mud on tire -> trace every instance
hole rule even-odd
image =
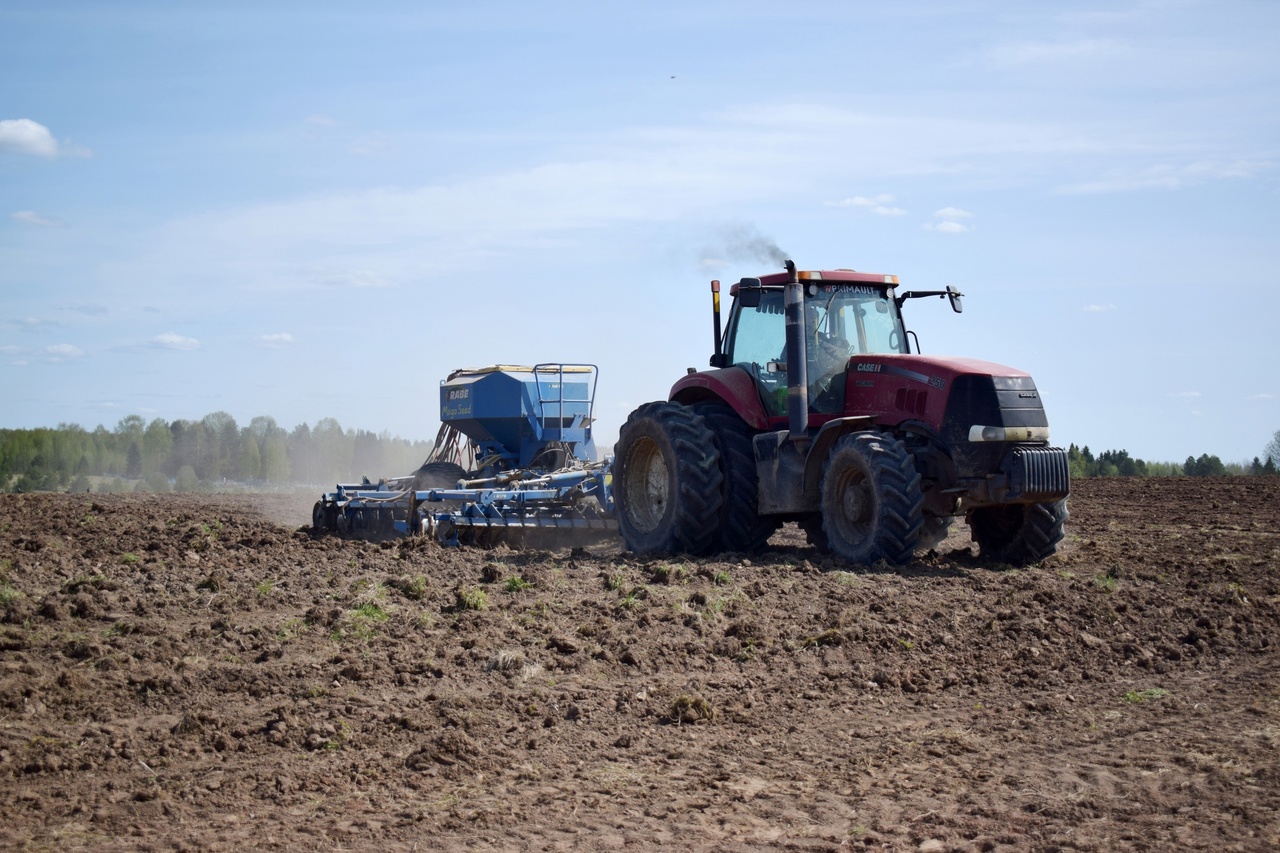
[[[771,535],[778,529],[779,522],[776,518],[758,515],[758,479],[750,427],[729,407],[719,403],[705,402],[693,405],[694,411],[705,419],[712,432],[718,450],[723,484],[723,502],[720,514],[718,539],[714,549],[718,551],[734,551],[753,552],[763,547]]]
[[[631,413],[621,430],[613,467],[613,487],[619,531],[627,547],[638,553],[666,554],[685,553],[700,555],[711,553],[719,539],[721,510],[723,502],[723,478],[716,441],[705,420],[688,407],[674,403],[658,402],[645,404]]]
[[[883,560],[896,565],[907,562],[916,546],[923,521],[920,477],[904,444],[895,438],[875,432],[859,432],[844,436],[836,442],[825,462],[820,494],[822,529],[828,548],[844,560],[867,565]]]
[[[1054,503],[1024,504],[984,507],[973,510],[968,517],[972,539],[979,544],[981,558],[1017,566],[1038,562],[1054,554],[1064,534],[1064,525],[1069,515],[1065,499]]]

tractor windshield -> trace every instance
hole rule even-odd
[[[811,407],[815,412],[838,413],[843,406],[844,381],[837,381],[846,371],[850,355],[905,352],[905,336],[894,303],[884,290],[866,285],[818,284],[809,286],[805,297],[807,368]],[[739,305],[730,331],[727,350],[730,362],[747,370],[755,378],[767,411],[773,416],[785,413],[786,401],[784,292],[770,289],[762,291],[757,305]]]
[[[863,285],[832,284],[819,286],[817,294],[807,297],[808,303],[816,309],[816,329],[809,330],[813,339],[844,346],[849,355],[866,354],[893,354],[906,352],[905,339],[900,317],[891,298],[882,289]]]

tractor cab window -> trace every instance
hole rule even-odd
[[[759,304],[753,307],[743,307],[737,315],[730,356],[732,363],[744,366],[754,365],[763,368],[770,362],[777,362],[785,359],[785,319],[783,295],[781,291],[767,291],[761,294]]]
[[[779,290],[767,290],[760,293],[758,303],[754,305],[740,305],[734,317],[730,335],[728,356],[731,363],[744,369],[754,377],[767,413],[774,416],[786,413],[786,373],[781,371],[769,372],[769,365],[780,366],[785,360],[785,317],[783,292]]]
[[[844,346],[846,355],[906,353],[905,337],[900,318],[891,298],[880,289],[863,285],[824,285],[807,301],[815,306],[818,316],[814,340],[825,342],[830,346]]]

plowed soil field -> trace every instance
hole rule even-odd
[[[762,554],[705,560],[642,559],[611,544],[576,550],[443,549],[431,541],[362,542],[308,533],[309,504],[260,497],[0,495],[0,848],[16,849],[179,850],[679,849],[684,850],[1280,850],[1280,477],[1223,479],[1090,480],[1076,484],[1063,551],[1039,566],[1017,571],[976,559],[962,524],[941,549],[899,570],[845,569],[785,527]]]

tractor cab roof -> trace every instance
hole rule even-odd
[[[830,270],[798,271],[796,275],[800,282],[849,283],[874,284],[887,288],[894,288],[899,284],[897,275],[862,272],[846,269]],[[779,287],[788,283],[790,276],[786,271],[759,277],[760,285],[766,287]],[[730,291],[731,295],[736,295],[739,287],[748,280],[731,285]]]

